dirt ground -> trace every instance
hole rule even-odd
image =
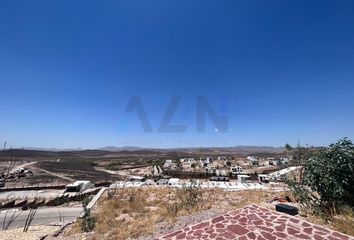
[[[291,193],[286,191],[278,192],[259,190],[255,190],[228,192],[216,189],[214,190],[201,190],[197,193],[193,192],[182,192],[184,191],[168,188],[141,188],[139,189],[122,189],[107,193],[100,199],[93,212],[96,219],[96,226],[95,231],[85,235],[86,239],[113,239],[117,240],[130,239],[149,240],[155,237],[216,216],[254,203],[261,206],[274,210],[276,202],[270,202],[276,197],[283,197],[288,196],[293,199]],[[298,217],[313,223],[323,225],[334,230],[340,231],[350,235],[354,234],[351,230],[354,222],[353,216],[345,221],[340,222],[326,222],[322,219],[306,214],[303,210]],[[82,236],[79,221],[67,229],[59,239],[80,239]],[[194,200],[197,200],[195,205],[189,203]],[[299,205],[292,203],[288,203],[298,207]],[[196,199],[194,197],[198,195]]]
[[[118,190],[110,194],[106,194],[99,202],[94,212],[97,221],[95,232],[90,238],[95,239],[140,239],[144,240],[148,239],[152,239],[156,236],[187,225],[210,218],[225,212],[245,206],[251,203],[256,203],[270,207],[275,207],[267,202],[274,197],[274,193],[270,192],[254,190],[253,191],[227,192],[219,190],[198,190],[198,193],[188,192],[182,192],[179,190],[167,188],[143,188],[139,189],[132,189]],[[80,231],[79,222],[66,230],[62,237],[79,236]],[[193,200],[193,194],[198,194],[197,198]],[[195,204],[188,203],[195,200]],[[281,195],[286,193],[276,193]]]
[[[3,240],[36,240],[41,239],[39,238],[45,236],[48,234],[52,234],[56,231],[59,230],[59,226],[30,226],[27,232],[23,232],[23,228],[14,229],[10,230],[0,231],[0,239]]]

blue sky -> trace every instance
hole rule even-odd
[[[155,147],[262,145],[282,146],[287,142],[294,145],[299,139],[302,144],[317,145],[326,145],[343,137],[354,138],[354,1],[190,1],[86,1],[0,1],[0,141],[14,147],[93,148],[111,145],[133,145]],[[224,133],[217,130],[213,122],[207,116],[206,131],[197,133],[196,109],[198,96],[205,96],[217,114],[228,118],[228,131]],[[162,133],[157,130],[172,96],[180,96],[180,102],[170,124],[186,125],[186,131],[181,133],[166,132]],[[151,133],[144,132],[136,112],[125,112],[130,96],[139,96],[153,129]]]

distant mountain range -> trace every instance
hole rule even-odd
[[[113,151],[113,152],[120,151],[135,151],[144,150],[148,148],[144,148],[132,146],[124,146],[120,147],[112,146],[107,146],[105,147],[100,148],[97,150]]]
[[[145,150],[156,151],[165,152],[171,151],[194,152],[248,152],[246,153],[253,152],[255,153],[260,152],[275,152],[273,153],[281,152],[285,150],[286,149],[282,147],[262,146],[246,146],[224,147],[201,147],[199,148],[195,147],[185,148],[187,147],[181,148],[146,148],[131,146],[116,147],[114,146],[109,146],[101,148],[97,150],[114,151],[112,152],[123,151],[138,151]]]
[[[146,148],[134,146],[124,146],[120,147],[112,146],[108,146],[96,149],[91,150],[100,151],[121,152],[126,151],[124,152],[144,151],[167,152],[189,152],[212,153],[237,153],[241,154],[260,153],[279,153],[284,151],[286,149],[283,147],[261,146],[246,146],[224,147],[194,147],[172,148]],[[91,149],[83,149],[79,148],[73,149],[68,149],[46,148],[21,148],[24,150],[48,151],[55,152],[65,152],[63,151],[71,152],[78,151],[76,152],[89,150]]]

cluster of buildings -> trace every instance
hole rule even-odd
[[[207,158],[199,158],[199,160],[192,158],[182,158],[178,160],[169,160],[171,159],[165,160],[165,161],[163,168],[172,169],[176,169],[189,170],[194,169],[204,170],[208,172],[213,173],[220,168],[225,167],[231,167],[231,161],[226,157],[218,157],[213,159],[209,157],[205,157]]]
[[[178,160],[165,160],[163,167],[164,169],[168,169],[185,171],[189,171],[206,172],[215,176],[226,176],[239,175],[251,170],[254,167],[266,167],[270,166],[277,167],[285,167],[289,165],[291,157],[271,158],[261,158],[254,156],[247,156],[246,158],[232,159],[223,156],[215,157],[214,158],[206,157],[197,159],[193,158],[182,158]],[[253,171],[258,169],[254,169]]]
[[[278,166],[287,166],[289,165],[289,161],[292,159],[291,155],[290,157],[284,158],[280,158],[276,159],[274,158],[267,158],[267,160],[269,164],[269,165]]]

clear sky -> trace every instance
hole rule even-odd
[[[128,145],[152,147],[263,145],[282,146],[286,143],[295,145],[298,139],[302,144],[317,145],[326,145],[343,137],[354,138],[354,1],[279,1],[250,0],[210,1],[145,1],[87,1],[37,0],[33,1],[1,0],[0,5],[0,141],[14,147],[81,148],[95,148],[110,145],[119,146]],[[207,115],[206,131],[197,132],[197,96],[204,96],[218,115],[228,118],[228,132],[220,132]],[[173,96],[180,96],[180,102],[170,124],[187,125],[184,132],[156,132],[170,101]],[[130,96],[139,96],[153,132],[145,132],[136,112],[125,112]]]

